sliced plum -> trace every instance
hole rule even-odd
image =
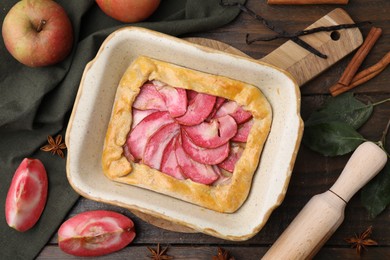
[[[142,159],[144,152],[145,147],[150,136],[152,135],[160,128],[164,125],[169,124],[175,122],[171,117],[168,112],[159,111],[149,115],[142,120],[130,133],[127,139],[126,144],[128,146],[128,150],[135,159],[138,160]]]
[[[152,135],[150,137],[145,147],[143,158],[143,163],[155,169],[160,170],[161,163],[162,161],[163,153],[168,144],[174,137],[178,135],[180,130],[180,126],[175,122],[168,124],[163,126],[157,131]]]
[[[183,125],[188,125],[190,126],[199,124],[205,120],[211,112],[214,106],[216,100],[215,96],[208,95],[206,94],[199,93],[190,101],[189,101],[186,113],[182,116],[176,118],[177,122],[178,122]]]
[[[183,127],[183,128],[194,143],[198,146],[205,148],[215,148],[223,145],[227,143],[232,137],[236,135],[237,129],[237,125],[235,120],[229,115],[224,116],[216,119],[214,119],[209,122],[204,122],[200,124],[193,126],[187,126]]]
[[[186,133],[185,131],[181,131],[182,144],[184,150],[191,158],[200,163],[211,165],[214,165],[220,163],[228,157],[229,151],[229,141],[222,145],[216,148],[204,148],[200,147],[193,143]]]

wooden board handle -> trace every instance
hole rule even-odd
[[[329,57],[325,59],[320,58],[299,46],[291,40],[286,42],[273,52],[261,59],[261,61],[271,64],[287,71],[297,80],[299,86],[301,86],[321,73],[338,61],[350,53],[362,44],[363,40],[360,30],[356,27],[351,29],[343,30],[338,30],[339,39],[334,41],[331,37],[331,32],[322,32],[299,37]],[[329,26],[341,24],[350,24],[354,22],[346,12],[342,8],[337,8],[326,15],[308,27],[307,29],[323,26]]]

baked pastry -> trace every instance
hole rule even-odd
[[[215,211],[229,213],[236,211],[246,199],[250,190],[252,179],[258,165],[262,149],[269,132],[272,118],[271,106],[258,88],[252,85],[225,77],[196,71],[165,62],[141,56],[132,63],[121,78],[117,91],[103,149],[102,164],[105,175],[112,180],[137,186],[174,197]]]

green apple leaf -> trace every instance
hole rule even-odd
[[[368,120],[372,113],[373,109],[373,104],[365,104],[355,98],[352,93],[346,93],[329,99],[322,108],[312,113],[308,120],[306,120],[305,125],[308,126],[335,121],[343,122],[351,126],[355,129],[359,128]]]
[[[356,149],[365,139],[351,126],[345,123],[334,121],[336,122],[330,122],[317,124],[305,127],[305,131],[303,137],[303,143],[311,149],[320,153],[326,156],[332,156],[343,155],[348,153]]]
[[[390,162],[387,163],[383,170],[361,190],[361,200],[363,205],[368,211],[370,217],[374,218],[380,214],[390,203]]]

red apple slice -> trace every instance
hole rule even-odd
[[[188,156],[184,150],[180,141],[177,140],[175,150],[176,157],[179,165],[183,171],[184,174],[193,181],[198,183],[207,184],[205,185],[211,184],[219,178],[218,174],[214,170],[212,166],[199,163],[193,160]]]
[[[44,209],[46,202],[48,187],[48,183],[46,171],[41,161],[37,159],[33,159],[25,158],[18,167],[14,175],[6,198],[5,207],[5,215],[7,224],[11,227],[22,232],[26,231],[33,227],[39,219]]]
[[[217,97],[216,100],[215,104],[213,108],[213,109],[208,117],[207,117],[206,121],[210,121],[214,116],[218,110],[224,103],[226,99],[221,97]]]
[[[187,90],[186,93],[187,91],[187,95],[188,103],[192,102],[190,101],[193,100],[195,98],[198,93],[198,92],[191,90]]]
[[[177,122],[178,122],[183,125],[196,125],[204,121],[208,116],[211,112],[214,106],[216,100],[215,96],[208,95],[206,94],[198,93],[189,103],[186,113],[182,116],[176,118]]]
[[[240,158],[244,150],[245,149],[239,146],[240,145],[235,145],[233,144],[230,149],[229,155],[222,163],[218,164],[219,167],[229,172],[233,172],[236,164],[237,162]]]
[[[167,107],[162,96],[157,90],[155,86],[151,83],[145,83],[141,88],[140,92],[133,103],[133,107],[140,110],[148,110],[152,109],[162,111],[166,111]]]
[[[180,126],[175,122],[163,126],[159,129],[154,134],[150,136],[145,148],[143,158],[143,163],[155,169],[160,170],[163,154],[164,150],[168,144],[173,138],[173,137],[177,136],[180,130]]]
[[[180,135],[176,135],[168,144],[164,150],[161,165],[161,171],[166,174],[171,176],[179,180],[183,180],[186,178],[185,177],[182,170],[178,164],[176,157],[175,150],[175,146],[177,141]]]
[[[132,129],[147,116],[155,112],[157,112],[157,110],[143,110],[133,109],[132,112]]]
[[[60,249],[69,254],[77,256],[99,256],[108,254],[120,250],[132,242],[136,234],[134,228],[134,224],[132,220],[121,214],[110,211],[99,210],[95,211],[90,211],[81,213],[69,219],[62,224],[58,231],[58,241]]]
[[[145,147],[150,136],[154,134],[158,129],[164,125],[175,122],[170,116],[168,112],[159,111],[149,115],[142,120],[130,133],[127,139],[126,144],[131,155],[137,160],[142,159],[144,152]]]
[[[223,145],[216,148],[203,148],[198,146],[194,144],[188,136],[185,131],[181,131],[182,144],[185,152],[193,159],[198,162],[203,164],[214,165],[220,163],[228,157],[229,151],[229,142],[227,142]]]
[[[236,120],[237,124],[240,124],[245,122],[252,118],[252,114],[250,112],[246,111],[234,101],[228,101],[223,104],[218,110],[215,115],[214,118],[218,118],[226,115],[230,115],[231,116]]]
[[[167,107],[168,111],[172,117],[178,117],[184,115],[187,109],[187,99],[186,90],[184,89],[171,87],[167,85],[156,84],[156,88],[163,98],[164,101]]]
[[[231,139],[232,141],[237,142],[246,142],[250,131],[255,121],[251,120],[239,125],[238,128],[236,135]]]
[[[204,122],[200,124],[193,126],[187,126],[183,128],[191,139],[193,143],[200,147],[207,148],[215,148],[223,145],[227,143],[232,137],[236,135],[237,129],[237,125],[234,119],[230,115],[225,115],[225,116],[215,119],[209,122]]]
[[[219,166],[214,165],[213,167],[215,171],[219,176],[218,180],[216,180],[213,184],[213,186],[221,185],[225,185],[230,183],[231,182],[231,178],[233,174],[232,173],[218,167]]]

